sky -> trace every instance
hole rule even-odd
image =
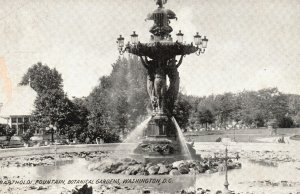
[[[245,90],[257,90],[268,87],[277,87],[281,92],[300,94],[300,48],[300,0],[169,0],[165,7],[174,11],[178,17],[177,21],[171,20],[173,38],[180,29],[184,34],[184,40],[188,43],[193,41],[193,37],[197,31],[201,35],[206,35],[209,40],[206,52],[199,56],[192,54],[185,57],[179,69],[182,86],[184,93],[199,96],[229,92],[237,92]],[[58,70],[62,75],[64,82],[64,88],[70,98],[74,96],[78,97],[87,96],[99,82],[99,78],[110,73],[113,64],[119,56],[116,43],[116,39],[121,33],[128,42],[132,31],[136,31],[141,42],[149,41],[150,34],[148,30],[153,25],[153,21],[145,21],[146,15],[157,8],[153,0],[50,0],[0,0],[0,102],[4,102],[11,98],[11,93],[29,67],[40,62]]]

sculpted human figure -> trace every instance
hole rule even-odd
[[[165,106],[165,102],[166,84],[166,74],[163,61],[158,61],[156,64],[155,71],[154,88],[154,94],[157,98],[158,111],[161,113],[164,113]]]
[[[157,99],[154,93],[154,88],[155,70],[155,63],[156,63],[153,59],[152,61],[148,61],[146,57],[145,60],[141,57],[140,58],[142,63],[145,68],[146,68],[147,72],[147,91],[151,101],[152,106],[154,111],[157,111]]]
[[[163,61],[154,60],[148,61],[147,58],[143,59],[144,58],[140,57],[143,65],[147,70],[147,91],[150,97],[154,112],[164,113],[162,112],[164,112],[166,87],[166,74],[165,70],[164,63]]]
[[[175,57],[168,60],[166,69],[167,75],[169,79],[170,82],[169,87],[166,93],[167,99],[167,106],[168,110],[170,113],[172,112],[174,108],[174,104],[177,98],[177,97],[179,90],[180,79],[179,75],[178,68],[181,64],[183,59],[183,57],[182,55],[178,63],[176,64],[177,61],[176,61]]]
[[[143,65],[147,70],[147,91],[150,97],[154,112],[163,113],[167,110],[170,114],[173,110],[175,101],[176,101],[179,90],[179,86],[180,80],[179,75],[178,68],[181,64],[183,59],[182,55],[179,61],[176,65],[176,61],[175,57],[170,59],[166,61],[158,60],[154,60],[148,61],[147,58],[140,57]],[[168,76],[170,83],[167,89],[166,76]]]

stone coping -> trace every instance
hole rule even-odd
[[[106,144],[91,144],[69,145],[56,145],[37,147],[26,147],[16,148],[0,149],[0,158],[19,156],[23,156],[45,154],[50,154],[72,152],[83,152],[106,151],[113,151],[117,148],[118,151],[130,150],[132,147],[137,145],[134,143],[108,143]],[[242,150],[255,150],[259,147],[265,150],[291,150],[291,146],[296,151],[300,151],[299,146],[299,141],[295,141],[295,143],[286,144],[270,143],[233,143],[229,145],[229,151],[236,151],[238,152]],[[203,149],[207,149],[208,147],[213,150],[221,150],[225,149],[224,144],[219,142],[195,142],[194,145],[198,153]]]
[[[37,155],[62,153],[71,152],[82,152],[86,151],[90,152],[99,151],[114,151],[118,146],[118,150],[122,151],[123,150],[127,150],[131,148],[129,147],[135,146],[131,143],[122,143],[122,146],[120,146],[120,143],[110,143],[108,144],[91,144],[69,145],[53,145],[37,147],[28,147],[16,148],[0,149],[0,158],[19,156]]]

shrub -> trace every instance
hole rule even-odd
[[[34,134],[34,130],[28,129],[27,131],[22,134],[22,138],[25,143],[28,143],[30,139],[33,135]]]
[[[290,117],[284,117],[280,119],[279,118],[278,126],[281,128],[290,128],[294,126],[294,123],[292,118]]]
[[[9,125],[0,125],[0,136],[7,136],[8,138],[9,141],[11,137],[16,133],[16,129],[10,128]]]

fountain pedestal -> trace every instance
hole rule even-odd
[[[170,162],[181,160],[188,160],[192,159],[196,160],[201,158],[198,154],[197,156],[195,151],[190,144],[186,144],[185,140],[179,134],[181,129],[177,129],[177,124],[173,122],[171,118],[164,115],[156,115],[151,118],[144,132],[142,140],[134,150],[131,156],[135,159],[142,162],[150,162],[154,163],[163,161]]]

